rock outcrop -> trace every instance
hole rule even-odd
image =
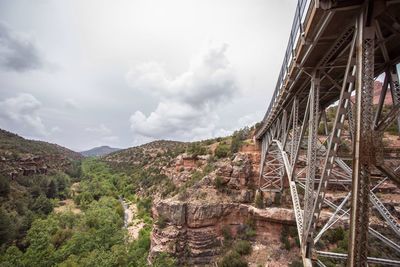
[[[197,203],[183,202],[171,200],[163,200],[153,206],[153,215],[156,220],[160,218],[167,222],[162,228],[156,225],[152,231],[151,240],[151,250],[149,258],[152,259],[160,252],[167,252],[173,254],[182,262],[192,265],[201,265],[210,263],[220,253],[220,249],[223,239],[223,231],[227,229],[235,236],[251,221],[254,226],[257,233],[257,239],[266,244],[270,242],[279,242],[280,233],[283,225],[295,225],[294,213],[291,209],[273,208],[265,209],[261,210],[245,204],[235,203]]]

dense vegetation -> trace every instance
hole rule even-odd
[[[0,226],[1,248],[0,260],[1,266],[148,266],[147,259],[150,244],[150,233],[152,222],[150,216],[151,198],[145,197],[138,199],[135,194],[142,187],[149,187],[159,178],[154,170],[142,171],[135,170],[130,173],[116,173],[105,164],[97,160],[89,159],[83,162],[79,177],[71,177],[64,173],[58,173],[52,176],[23,177],[20,182],[25,182],[30,189],[24,198],[19,196],[15,207],[11,207],[12,201],[5,202],[0,211]],[[145,222],[145,227],[140,231],[138,239],[128,243],[127,232],[123,227],[123,209],[118,199],[121,195],[137,202],[138,212],[137,216]],[[54,212],[53,208],[61,199],[72,198],[81,211],[77,213],[70,211]],[[175,266],[175,261],[167,255],[161,254],[154,262],[153,266]],[[2,197],[9,192],[5,184],[6,179],[0,179]],[[78,191],[69,190],[72,182],[79,182]],[[10,223],[13,221],[21,222],[16,224]],[[145,182],[147,175],[150,179]]]
[[[188,144],[186,151],[189,154],[195,157],[202,155],[212,154],[216,159],[229,157],[238,152],[240,148],[244,143],[246,139],[251,138],[251,132],[254,130],[255,126],[248,128],[250,127],[245,127],[241,129],[236,131],[230,136],[226,137],[222,137],[211,139],[195,142]],[[212,144],[217,144],[213,154],[210,150],[210,145],[214,145]]]
[[[32,222],[38,219],[45,218],[53,209],[54,203],[58,202],[58,199],[65,199],[69,193],[69,188],[74,177],[71,177],[62,172],[56,172],[46,176],[42,175],[26,176],[21,176],[11,180],[4,175],[0,175],[0,197],[1,201],[0,214],[0,244],[2,248],[14,242],[20,249],[25,249],[27,245],[25,238],[28,230],[31,226]]]

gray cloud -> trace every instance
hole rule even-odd
[[[24,134],[28,136],[47,136],[49,133],[46,128],[41,118],[38,113],[42,105],[33,95],[24,93],[20,93],[15,97],[8,98],[0,102],[0,124],[1,128],[10,129],[8,128],[15,129],[20,133]]]
[[[64,0],[54,1],[32,1],[20,0],[0,1],[0,21],[5,22],[0,27],[0,127],[28,138],[35,138],[60,144],[79,151],[106,143],[118,147],[126,147],[160,138],[190,140],[227,134],[240,127],[260,120],[264,114],[276,83],[285,50],[297,1],[287,0],[278,1],[184,0],[168,1],[126,0],[118,1],[104,0],[100,6],[97,0],[77,1]],[[40,103],[29,111],[18,111],[14,105],[11,109],[16,115],[10,115],[5,105],[6,99],[15,98],[23,93],[29,93]],[[229,44],[229,50],[224,44],[206,50],[191,60],[191,55],[210,39]],[[113,131],[102,134],[84,129],[100,129],[101,123]],[[55,70],[49,59],[57,65]]]
[[[89,127],[85,128],[85,131],[99,135],[103,136],[108,135],[112,133],[111,129],[109,129],[106,125],[102,124],[98,125],[100,126],[93,127]]]
[[[169,77],[160,64],[152,62],[139,65],[129,71],[127,75],[127,81],[134,89],[149,90],[161,99],[154,111],[148,116],[137,110],[130,118],[131,129],[137,134],[151,138],[168,138],[188,140],[211,137],[221,130],[215,128],[219,118],[215,110],[220,103],[230,100],[238,90],[238,86],[234,72],[226,56],[227,44],[223,44],[210,47],[192,59],[188,70],[174,78]]]
[[[72,98],[68,98],[64,100],[64,107],[68,109],[78,109],[79,106],[76,100]]]
[[[44,64],[39,51],[32,39],[28,37],[16,32],[11,29],[6,25],[0,21],[0,66],[5,69],[20,72],[36,69],[42,68]]]

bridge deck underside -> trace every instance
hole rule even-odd
[[[321,108],[325,108],[334,103],[340,97],[340,88],[344,73],[344,68],[346,67],[347,57],[346,49],[349,49],[353,33],[355,19],[361,7],[357,5],[328,10],[324,10],[312,6],[308,11],[304,27],[304,38],[299,40],[294,50],[294,58],[287,69],[287,74],[283,84],[277,97],[276,103],[270,113],[264,118],[262,130],[258,132],[256,138],[261,139],[263,135],[282,111],[283,109],[290,110],[294,96],[296,95],[300,101],[299,120],[303,117],[310,85],[310,75],[312,71],[317,70],[321,71],[320,102]],[[400,2],[394,2],[388,6],[382,6],[377,21],[382,32],[383,40],[379,41],[385,44],[392,65],[400,61],[400,29],[395,23],[400,21]],[[384,71],[385,67],[385,61],[378,43],[375,49],[375,64],[374,71],[376,77]]]

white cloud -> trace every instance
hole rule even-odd
[[[130,118],[131,129],[137,134],[150,138],[160,138],[189,140],[213,137],[220,130],[215,126],[219,119],[215,110],[220,103],[230,100],[237,91],[238,87],[235,74],[226,56],[227,44],[221,44],[209,47],[191,60],[189,70],[174,78],[170,78],[164,70],[163,66],[154,62],[141,64],[130,70],[127,75],[127,81],[133,89],[148,90],[160,98],[157,108],[147,116],[140,111],[136,111]]]
[[[100,126],[94,127],[89,127],[85,128],[85,131],[91,133],[106,136],[106,135],[110,135],[112,133],[111,129],[110,129],[106,126],[103,124],[98,125]]]
[[[46,129],[38,112],[42,106],[41,102],[39,102],[32,94],[20,93],[16,97],[12,97],[0,102],[0,117],[1,127],[8,128],[12,128],[17,129],[18,132],[21,132],[29,136],[45,136],[49,134]]]

